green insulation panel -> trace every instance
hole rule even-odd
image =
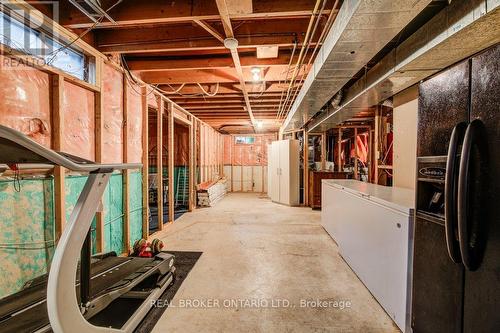
[[[86,176],[68,176],[65,180],[65,195],[66,199],[65,203],[66,221],[69,221],[70,216],[82,190],[88,177]],[[92,254],[94,254],[97,252],[96,245],[96,220],[94,217],[91,227]]]
[[[133,245],[135,241],[142,238],[142,220],[143,216],[142,199],[142,172],[132,172],[130,176],[130,194],[129,198],[130,212],[130,221],[129,219],[130,227],[130,246],[134,246]]]
[[[46,273],[54,251],[54,213],[53,178],[22,180],[18,182],[10,180],[0,180],[0,260],[2,269],[0,271],[0,299],[18,291],[30,280]]]
[[[104,215],[104,252],[115,251],[118,255],[124,252],[123,240],[124,232],[123,224],[124,226],[123,201],[123,178],[121,174],[113,174],[110,178],[110,180],[103,197]]]

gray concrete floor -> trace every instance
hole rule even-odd
[[[276,204],[256,194],[229,194],[213,208],[200,209],[184,215],[159,234],[167,249],[185,251],[202,251],[203,255],[188,276],[152,332],[400,332],[389,317],[339,255],[337,246],[320,225],[320,213],[309,208],[289,207]],[[318,301],[326,301],[326,307],[320,307]]]

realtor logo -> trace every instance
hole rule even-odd
[[[0,65],[2,69],[18,69],[22,67],[37,65],[39,66],[47,64],[50,60],[58,51],[61,45],[56,41],[58,38],[57,29],[54,29],[54,22],[59,22],[59,3],[56,1],[26,1],[21,3],[17,1],[5,0],[0,0],[0,41],[3,54],[12,55],[16,57],[3,57]],[[42,11],[35,10],[34,4]]]

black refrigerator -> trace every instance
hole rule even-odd
[[[498,44],[422,82],[419,87],[418,135],[417,144],[417,184],[414,241],[412,299],[412,327],[414,333],[463,333],[500,332],[500,93],[500,46]]]

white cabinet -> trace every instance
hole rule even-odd
[[[272,201],[289,205],[299,205],[299,144],[298,140],[281,140],[272,142],[268,147],[268,194]]]
[[[365,183],[353,180],[322,180],[322,224],[338,245],[340,254],[385,310],[403,332],[411,332],[410,323],[411,283],[411,270],[414,194],[412,190],[388,187]]]

